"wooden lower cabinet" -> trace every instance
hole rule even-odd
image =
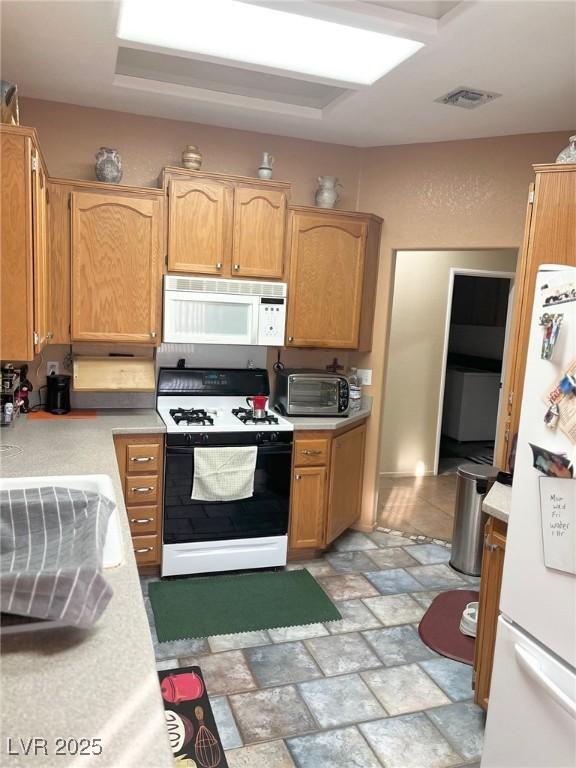
[[[118,435],[114,437],[117,460],[123,488],[126,507],[136,561],[139,567],[159,566],[161,562],[163,491],[163,458],[164,436],[157,434],[147,435]]]
[[[358,519],[360,511],[366,425],[362,424],[338,431],[295,431],[289,538],[289,552],[295,555],[324,549],[338,536]]]
[[[478,624],[475,648],[474,677],[475,703],[487,710],[495,647],[497,624],[499,613],[499,604],[506,544],[507,524],[491,516],[485,526],[485,542],[481,574]]]

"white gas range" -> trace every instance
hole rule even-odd
[[[157,395],[157,410],[167,427],[165,476],[162,576],[168,576],[280,566],[286,563],[293,434],[293,425],[281,416],[269,411],[256,419],[245,398],[257,395],[269,395],[268,373],[263,369],[216,369],[160,368]],[[253,496],[235,501],[198,501],[192,498],[196,451],[215,448],[257,446],[257,453]]]

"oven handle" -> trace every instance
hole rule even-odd
[[[291,454],[293,445],[292,443],[272,443],[270,444],[258,445],[258,455],[277,454]],[[203,447],[212,448],[218,448],[224,446],[211,445],[213,446],[192,446],[188,447],[174,446],[166,446],[166,456],[175,455],[192,455],[195,449]]]

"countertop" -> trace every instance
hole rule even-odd
[[[310,417],[288,416],[283,417],[293,424],[295,430],[336,430],[363,421],[369,417],[372,409],[372,397],[368,396],[363,396],[360,408],[352,411],[345,417],[312,416]]]
[[[29,421],[21,416],[13,428],[1,430],[2,445],[20,446],[23,452],[11,458],[2,457],[2,475],[10,477],[67,474],[106,474],[112,478],[121,522],[124,551],[124,564],[104,572],[115,593],[99,622],[89,630],[59,630],[24,634],[3,638],[0,658],[2,687],[1,706],[2,736],[0,763],[4,765],[82,766],[88,768],[168,767],[174,764],[168,741],[152,643],[133,553],[112,437],[114,433],[160,433],[166,430],[155,410],[99,411],[95,420]],[[57,739],[102,739],[102,754],[98,756],[60,756],[56,755]],[[42,749],[25,756],[23,746],[33,737],[47,740],[47,757]]]
[[[500,520],[503,522],[508,523],[510,511],[512,494],[512,487],[496,482],[495,482],[486,496],[483,502],[482,508],[487,514]]]

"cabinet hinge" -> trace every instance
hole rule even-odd
[[[505,442],[509,442],[510,432],[509,428],[508,428],[505,430],[504,437]]]
[[[165,265],[168,266],[168,254],[166,254],[165,257]]]
[[[68,209],[71,210],[71,196],[68,196]]]
[[[38,170],[38,159],[36,154],[32,154],[31,161],[31,168],[34,173]]]
[[[47,205],[50,204],[50,197],[48,188],[46,188],[46,203]]]
[[[40,340],[40,336],[39,336],[38,332],[34,331],[33,334],[33,341],[34,345],[38,345]]]
[[[529,205],[534,203],[535,194],[535,192],[534,190],[530,190],[528,200]]]
[[[513,403],[514,396],[514,392],[512,391],[511,391],[508,396],[508,404],[510,407]]]

